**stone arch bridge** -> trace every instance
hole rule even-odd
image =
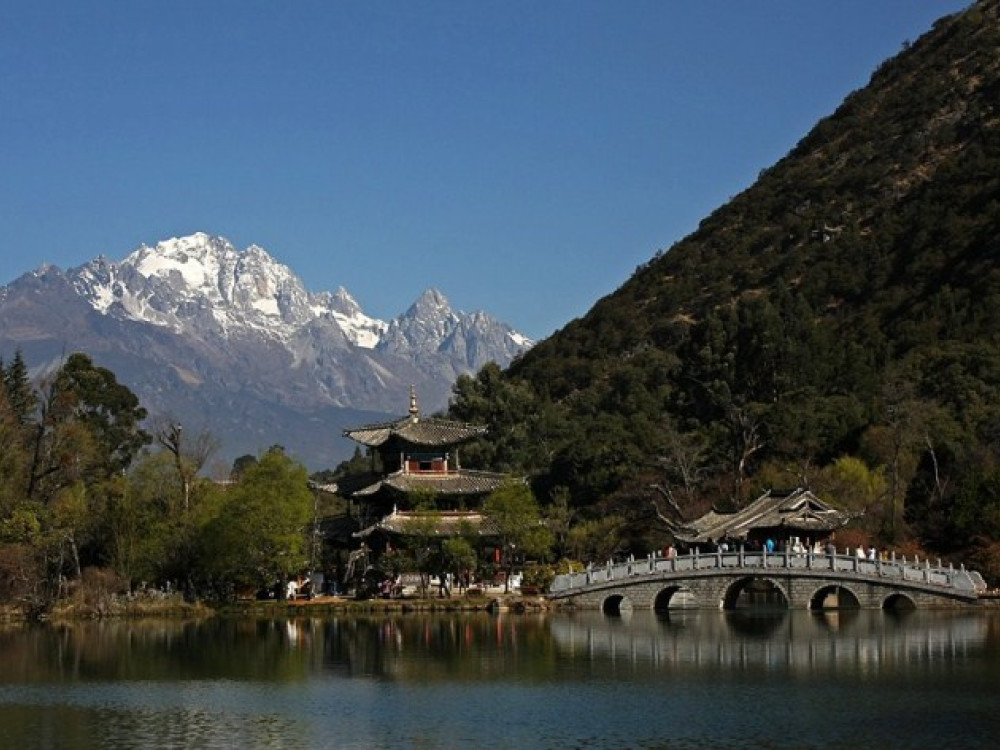
[[[550,587],[548,599],[584,609],[600,609],[610,613],[632,609],[709,608],[734,609],[752,605],[796,609],[852,608],[885,609],[975,605],[987,587],[978,572],[912,559],[872,560],[838,554],[746,552],[742,549],[734,552],[698,553],[672,557],[656,556],[598,567],[590,567],[587,571],[557,576]]]

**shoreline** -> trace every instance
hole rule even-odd
[[[223,615],[256,615],[273,614],[296,615],[300,614],[351,613],[483,612],[508,611],[518,613],[549,611],[552,605],[543,597],[507,594],[494,596],[439,598],[435,597],[386,599],[376,598],[362,600],[337,596],[321,596],[306,600],[266,600],[242,601],[220,605],[217,612]]]
[[[523,596],[519,594],[500,595],[444,598],[430,597],[412,597],[392,599],[359,599],[337,596],[319,596],[311,599],[291,600],[243,600],[232,602],[185,602],[180,595],[154,599],[145,598],[113,597],[97,602],[61,602],[45,613],[35,617],[17,606],[0,606],[0,623],[45,623],[54,624],[83,621],[157,618],[204,619],[218,616],[267,617],[321,616],[327,614],[340,614],[466,612],[500,612],[531,613],[549,611],[553,607],[543,596]]]
[[[551,601],[542,595],[509,594],[452,597],[454,598],[418,597],[357,599],[340,596],[321,596],[310,599],[292,600],[241,600],[233,602],[185,602],[180,595],[158,599],[115,597],[99,602],[62,602],[39,616],[33,616],[17,606],[0,605],[0,625],[31,623],[57,624],[89,621],[169,618],[174,619],[206,619],[214,617],[292,617],[352,614],[400,614],[474,612],[529,614],[576,610],[557,601]],[[1000,597],[992,592],[975,603],[957,609],[995,611],[1000,609]]]

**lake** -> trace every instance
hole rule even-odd
[[[1000,613],[962,612],[727,613],[723,612],[636,613],[617,619],[594,613],[528,615],[483,613],[352,615],[289,619],[216,618],[197,622],[162,620],[80,623],[67,626],[0,626],[0,747],[7,748],[666,748],[994,748],[1000,736]]]

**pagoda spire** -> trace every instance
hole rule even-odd
[[[417,401],[415,386],[411,384],[410,391],[410,400],[409,413],[412,418],[416,419],[420,413]]]

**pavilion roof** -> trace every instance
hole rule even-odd
[[[491,472],[462,469],[445,473],[422,473],[398,471],[381,478],[376,481],[353,492],[353,496],[358,497],[372,496],[385,488],[398,493],[425,492],[447,495],[479,495],[491,493],[512,478],[508,475]]]
[[[371,447],[380,447],[395,438],[401,441],[417,446],[437,447],[457,444],[486,433],[487,427],[432,417],[422,417],[418,406],[415,388],[411,385],[410,394],[410,403],[408,415],[394,421],[371,424],[343,430],[343,434],[361,444]]]
[[[399,536],[429,535],[434,536],[449,537],[471,532],[481,536],[498,536],[499,531],[494,521],[477,511],[399,511],[394,509],[392,513],[374,524],[355,533],[355,537],[365,538],[377,532]]]
[[[721,513],[714,510],[676,530],[675,535],[679,540],[689,543],[700,543],[727,537],[737,538],[746,537],[753,529],[771,529],[778,528],[807,533],[829,531],[843,527],[853,516],[832,507],[815,496],[811,491],[799,488],[791,491],[769,491],[746,507],[737,511]]]
[[[410,415],[391,422],[371,424],[343,430],[344,435],[363,445],[371,447],[379,447],[395,437],[409,444],[420,446],[446,446],[460,443],[487,433],[487,427],[431,417],[421,417],[417,415]]]

